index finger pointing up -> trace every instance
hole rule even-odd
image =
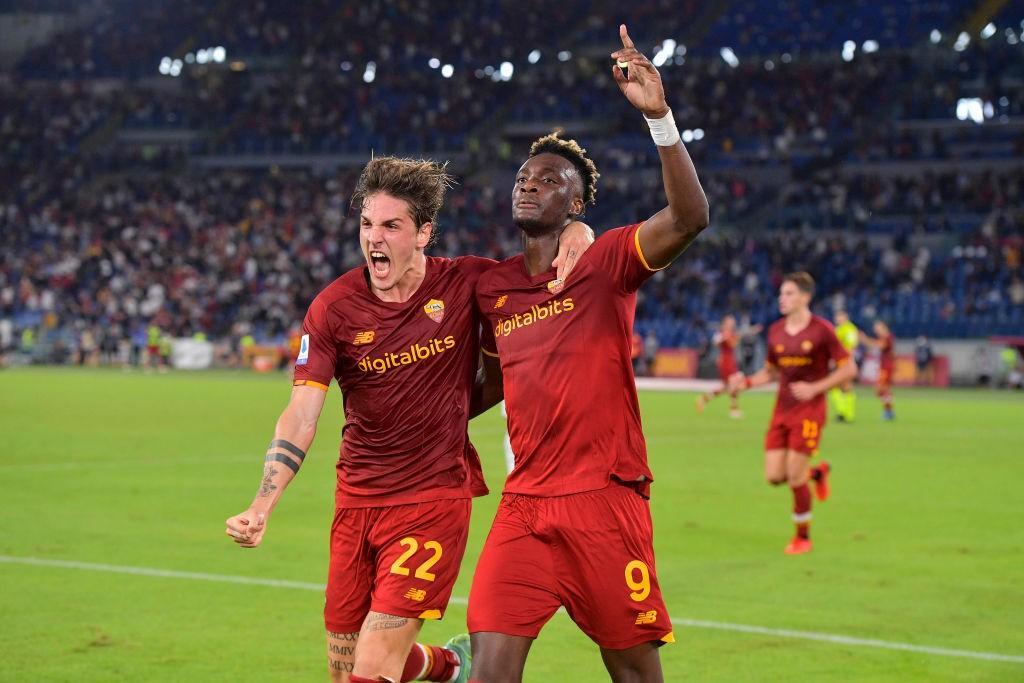
[[[627,29],[625,24],[620,24],[619,30],[620,38],[624,47],[627,48],[633,48],[634,44],[628,34]]]

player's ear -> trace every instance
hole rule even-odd
[[[584,208],[584,203],[581,197],[575,197],[572,201],[570,205],[570,217],[575,219],[583,214]]]
[[[417,231],[416,240],[416,247],[422,249],[426,247],[430,242],[433,231],[433,226],[431,222],[427,222],[422,224]]]

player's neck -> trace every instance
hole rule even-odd
[[[419,252],[414,255],[408,268],[396,284],[388,290],[381,290],[371,285],[372,292],[382,301],[393,303],[405,303],[415,294],[425,279],[426,267],[425,253]]]
[[[786,321],[785,326],[788,331],[799,331],[806,327],[810,323],[812,315],[810,309],[807,308],[794,311],[786,316]]]
[[[559,239],[565,226],[561,228],[537,235],[530,235],[524,232],[523,237],[523,250],[525,267],[530,276],[536,276],[551,269],[551,264],[557,255],[559,246]]]

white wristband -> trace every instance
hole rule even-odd
[[[656,145],[661,146],[673,146],[681,139],[671,109],[668,114],[658,119],[653,119],[644,117],[650,128],[652,137]]]

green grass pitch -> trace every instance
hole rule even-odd
[[[673,617],[807,631],[980,652],[1024,656],[1024,400],[1018,395],[979,391],[896,390],[897,422],[882,423],[874,397],[861,393],[858,424],[827,426],[821,453],[834,464],[833,498],[815,509],[813,554],[785,557],[781,550],[791,535],[789,490],[769,488],[762,482],[761,441],[771,405],[768,394],[743,396],[746,419],[730,421],[722,398],[698,417],[690,393],[642,393],[643,415],[654,475],[653,504],[660,579]],[[264,546],[254,552],[238,549],[223,535],[223,519],[247,506],[259,480],[264,449],[290,388],[286,377],[228,373],[149,375],[111,371],[25,369],[0,372],[0,555],[321,583],[325,575],[341,408],[338,387],[332,387],[315,446],[271,521]],[[323,595],[316,591],[0,562],[0,681],[326,681],[321,615]],[[667,681],[1024,681],[1024,663],[961,658],[680,625],[676,643],[662,649]],[[560,613],[538,638],[527,666],[526,681],[606,681],[596,648]],[[501,490],[501,415],[493,410],[470,427],[493,491]],[[472,535],[455,595],[464,597],[498,497],[494,494],[475,502]],[[453,604],[444,622],[427,624],[422,640],[436,643],[465,628],[465,604]]]

